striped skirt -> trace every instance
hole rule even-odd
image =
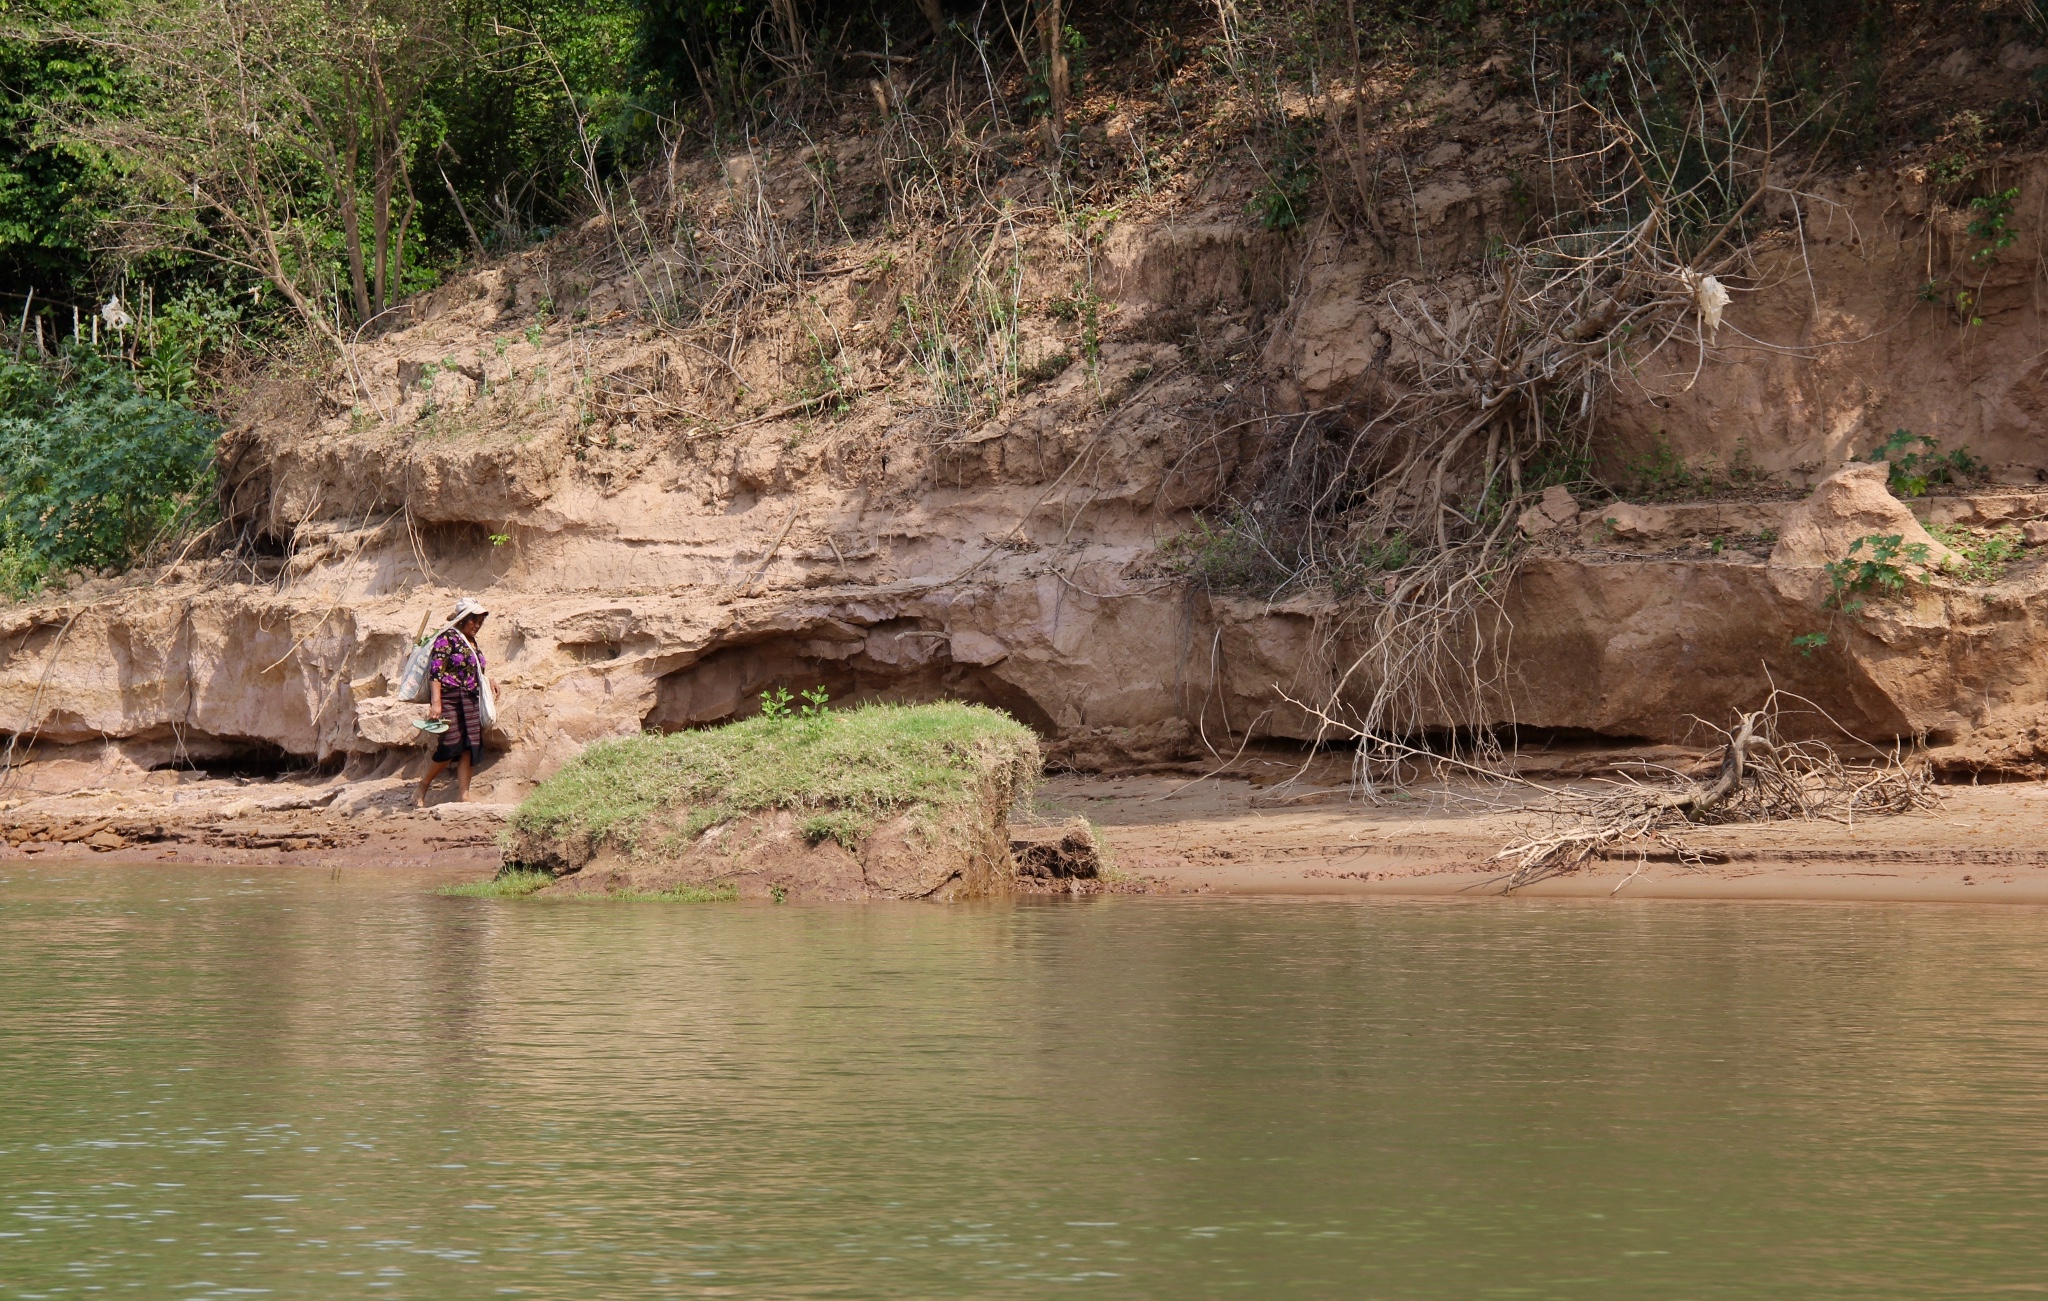
[[[443,717],[449,724],[448,730],[440,735],[440,740],[431,758],[437,763],[455,759],[466,752],[471,756],[473,764],[480,763],[483,756],[483,726],[477,692],[452,689],[444,684],[442,690]]]

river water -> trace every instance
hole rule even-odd
[[[795,907],[464,900],[433,896],[416,875],[89,865],[0,866],[0,1296],[544,1298],[1008,1296],[1478,1298],[1958,1297],[2048,1290],[2048,972],[2041,911],[1954,907],[1111,899],[960,906]]]

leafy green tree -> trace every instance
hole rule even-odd
[[[44,129],[49,108],[62,103],[103,111],[119,103],[120,93],[118,71],[101,55],[76,45],[37,39],[32,30],[40,24],[90,19],[93,7],[73,0],[47,0],[10,13],[22,30],[0,36],[0,292],[23,296],[31,286],[40,290],[42,301],[83,301],[91,297],[95,237],[120,180],[103,157],[72,142],[55,139]]]
[[[426,0],[140,0],[97,22],[52,25],[45,38],[82,47],[123,68],[129,93],[118,105],[53,105],[65,138],[119,161],[130,184],[116,219],[127,256],[180,248],[270,280],[312,332],[340,344],[345,334],[336,314],[344,305],[359,323],[381,314],[400,294],[419,201],[414,177],[418,157],[438,144],[426,93],[458,53],[446,6]]]

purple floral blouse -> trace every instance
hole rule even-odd
[[[472,693],[480,691],[480,674],[487,668],[480,648],[472,650],[473,645],[457,630],[451,629],[442,633],[434,643],[429,662],[429,675],[441,683],[444,691],[455,690]]]

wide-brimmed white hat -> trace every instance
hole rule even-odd
[[[460,599],[449,618],[449,624],[457,624],[472,616],[487,616],[490,612],[482,603],[472,597],[465,597]]]

